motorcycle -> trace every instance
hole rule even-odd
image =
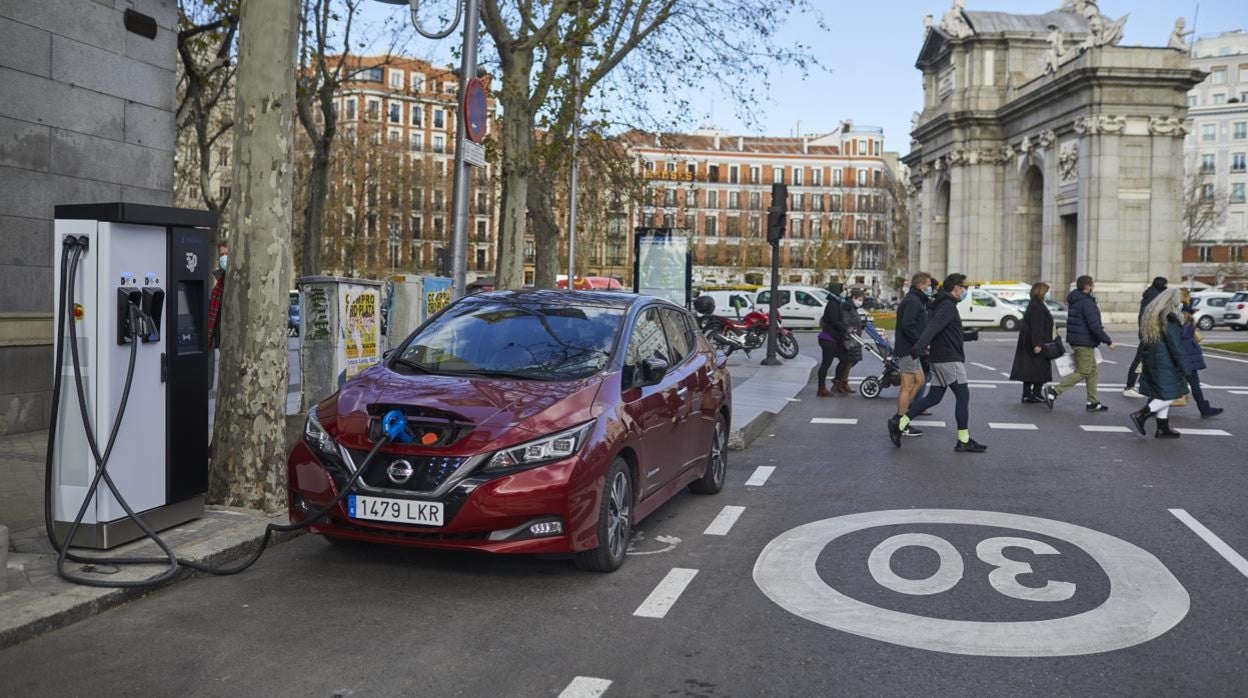
[[[718,348],[724,351],[725,355],[730,355],[737,350],[743,350],[749,357],[751,352],[766,345],[768,335],[769,319],[767,314],[754,309],[738,321],[726,317],[713,314],[714,302],[708,296],[702,296],[695,300],[695,310],[699,312],[698,324],[704,335]],[[792,359],[798,355],[799,351],[797,340],[791,331],[778,324],[777,331],[777,354],[783,358]],[[705,297],[709,303],[698,303]]]

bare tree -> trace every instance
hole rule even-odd
[[[222,350],[209,495],[212,502],[272,511],[284,505],[285,410],[288,385],[286,323],[291,262],[293,115],[298,6],[289,0],[245,0],[240,9],[239,65],[236,83],[234,197],[231,214],[234,237],[222,308]]]
[[[1182,219],[1184,244],[1190,244],[1204,239],[1218,228],[1225,219],[1229,205],[1229,198],[1224,188],[1219,186],[1213,173],[1204,171],[1204,167],[1193,159],[1188,161],[1184,181]]]

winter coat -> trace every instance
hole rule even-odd
[[[965,355],[963,347],[964,335],[960,315],[957,308],[958,300],[942,288],[936,295],[932,302],[929,319],[923,332],[909,352],[909,356],[916,357],[926,348],[930,347],[930,359],[932,363],[965,362]]]
[[[820,322],[821,331],[820,338],[839,343],[845,335],[845,328],[842,316],[842,306],[845,304],[833,295],[825,306]]]
[[[1185,357],[1189,368],[1189,373],[1206,369],[1206,363],[1203,355],[1203,351],[1200,346],[1195,337],[1197,328],[1193,322],[1188,321],[1183,324],[1182,333],[1183,345]]]
[[[1143,293],[1139,308],[1139,312],[1137,316],[1137,326],[1142,325],[1142,320],[1145,309],[1150,302],[1166,288],[1164,286],[1159,288],[1155,285],[1150,285]],[[1142,327],[1140,327],[1139,336],[1142,340]]]
[[[912,287],[899,304],[897,311],[895,334],[895,353],[899,356],[909,355],[911,349],[923,332],[928,320],[928,308],[929,298],[923,293]]]
[[[1159,341],[1141,343],[1142,370],[1139,378],[1138,387],[1139,392],[1149,398],[1167,400],[1173,400],[1187,394],[1189,388],[1187,378],[1190,372],[1182,337],[1183,329],[1179,320],[1172,316],[1167,319],[1164,335]]]
[[[1077,289],[1070,292],[1068,296],[1067,342],[1072,346],[1094,348],[1102,344],[1113,344],[1112,340],[1104,329],[1098,305],[1094,296]]]
[[[1053,337],[1054,320],[1045,303],[1030,300],[1022,319],[1014,359],[1010,375],[1010,380],[1028,383],[1045,383],[1052,380],[1052,371],[1051,360],[1035,352],[1036,348],[1041,347]]]

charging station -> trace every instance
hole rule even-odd
[[[54,370],[61,371],[60,414],[53,437],[53,479],[52,516],[56,537],[64,541],[87,496],[97,469],[79,404],[77,379],[81,379],[89,426],[100,445],[117,426],[107,472],[130,507],[153,531],[170,528],[202,516],[208,481],[208,433],[209,352],[207,330],[208,302],[216,259],[214,241],[217,213],[125,203],[56,205],[53,243],[55,283],[69,298],[58,298],[53,314],[72,301],[67,318],[77,338],[78,364],[76,376],[68,331],[56,331],[56,351],[65,358]],[[108,549],[145,536],[107,487],[98,489],[68,546]],[[62,277],[70,254],[77,263],[71,288]],[[113,424],[127,384],[130,390],[121,424]]]

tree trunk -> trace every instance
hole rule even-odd
[[[556,276],[560,273],[558,248],[560,240],[560,223],[553,208],[553,183],[550,178],[552,173],[541,171],[535,171],[530,181],[528,191],[528,209],[531,219],[535,245],[535,268],[534,287],[541,289],[552,289],[556,287]]]
[[[328,196],[329,164],[328,149],[317,143],[308,175],[308,198],[305,206],[303,220],[303,246],[300,271],[300,276],[313,276],[321,273],[320,249],[321,245],[321,234],[324,227],[326,200]]]
[[[502,135],[503,166],[502,171],[504,197],[501,206],[501,220],[497,266],[496,287],[500,289],[515,289],[524,285],[524,236],[526,231],[528,184],[530,174],[533,142],[534,116],[528,105],[528,82],[532,67],[532,55],[521,56],[505,65],[501,98],[504,108]]]
[[[293,120],[298,3],[287,0],[244,0],[241,8],[235,127],[234,205],[231,209],[231,228],[234,234],[222,308],[221,358],[209,498],[210,502],[274,511],[285,503],[285,408],[288,383],[286,356],[286,320],[290,282],[293,169]]]

